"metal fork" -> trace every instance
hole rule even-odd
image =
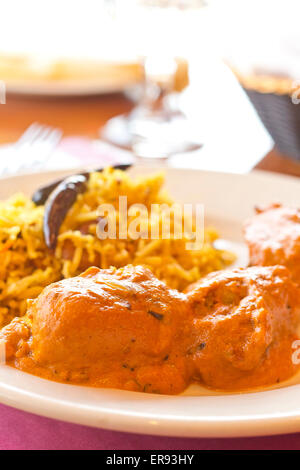
[[[48,161],[55,148],[59,143],[62,137],[62,131],[59,129],[37,123],[32,123],[27,129],[16,143],[12,147],[13,152],[9,161],[1,171],[1,175],[17,174],[29,170],[35,170],[39,168]]]

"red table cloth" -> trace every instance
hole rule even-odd
[[[296,434],[251,438],[225,439],[191,439],[150,436],[125,433],[103,430],[76,425],[41,417],[0,405],[0,450],[124,450],[278,450],[300,450],[300,433]]]

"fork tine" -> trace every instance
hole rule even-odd
[[[26,169],[39,167],[42,163],[47,161],[55,147],[57,146],[63,134],[61,130],[40,124],[35,122],[28,128],[16,143],[15,145],[17,152],[16,158],[13,158],[1,172],[2,175],[12,173],[17,173]],[[31,153],[31,158],[25,159],[22,157],[26,154],[30,156]]]
[[[39,135],[40,140],[47,140],[49,135],[50,135],[53,129],[51,126],[45,126],[47,125],[43,126],[42,127],[42,128],[40,136]]]
[[[55,143],[60,139],[62,135],[62,131],[58,129],[50,127],[51,126],[45,126],[43,130],[36,140],[37,142],[42,143],[45,141],[49,143],[50,144]]]
[[[40,133],[43,126],[37,123],[34,123],[29,126],[16,143],[16,144],[18,147],[25,144],[26,143],[32,142],[39,134]]]
[[[51,128],[47,126],[42,126],[42,127],[39,134],[38,135],[35,140],[34,143],[42,143],[48,140],[49,136],[51,133]]]
[[[51,131],[48,137],[49,142],[53,145],[54,145],[60,141],[63,133],[62,132],[60,129],[51,129]]]
[[[41,125],[38,123],[33,123],[24,133],[17,142],[18,146],[21,145],[26,144],[26,145],[39,142],[42,142],[46,140],[54,138],[54,142],[55,141],[62,136],[62,131],[59,129],[53,128],[50,126]]]
[[[51,155],[54,149],[58,144],[61,139],[63,132],[59,129],[53,128],[45,125],[39,136],[33,141],[32,146],[32,151],[36,150],[35,154],[36,156],[29,161],[23,162],[19,169],[22,170],[29,168],[37,168],[44,163],[46,163]]]

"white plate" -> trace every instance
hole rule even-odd
[[[86,388],[50,382],[13,369],[3,365],[0,369],[0,402],[23,410],[58,419],[107,429],[160,435],[177,436],[209,437],[250,436],[300,431],[300,383],[300,379],[296,378],[278,388],[254,393],[230,394],[215,394],[196,386],[191,387],[184,395],[174,396],[153,395],[115,390]],[[240,262],[244,263],[245,249],[242,244],[241,225],[243,220],[252,213],[254,204],[262,204],[276,201],[300,206],[300,183],[299,179],[277,176],[262,172],[254,172],[248,175],[236,175],[190,170],[165,169],[168,188],[175,200],[190,203],[202,202],[205,206],[208,223],[212,223],[218,228],[225,239],[231,240],[241,255]],[[66,172],[52,172],[1,179],[0,185],[0,199],[4,198],[21,189],[29,195],[40,185],[66,174]],[[154,171],[153,167],[135,167],[129,171],[133,174],[150,173]]]

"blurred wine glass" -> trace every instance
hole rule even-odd
[[[190,132],[189,122],[186,116],[180,109],[176,97],[188,84],[188,62],[185,57],[183,44],[188,51],[192,38],[189,29],[195,27],[195,21],[190,22],[191,16],[206,4],[203,0],[113,0],[110,4],[118,21],[127,22],[128,32],[132,38],[132,47],[136,48],[142,63],[144,72],[144,83],[143,90],[134,109],[129,114],[116,117],[109,121],[103,130],[102,137],[115,144],[131,149],[138,158],[165,159],[174,154],[198,149],[201,145]]]

